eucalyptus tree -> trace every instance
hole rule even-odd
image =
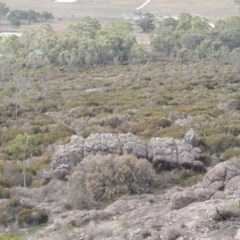
[[[23,45],[21,43],[20,38],[15,35],[10,35],[12,36],[8,36],[0,38],[0,75],[1,79],[8,79],[12,76],[15,71],[15,66],[21,62],[17,60],[19,59],[19,58],[22,54]]]
[[[239,48],[240,46],[240,40],[239,42],[240,36],[240,17],[236,16],[235,16],[222,20],[216,21],[215,28],[217,32],[218,40],[220,40],[221,41],[223,45],[228,46],[230,50],[233,50],[235,48]]]
[[[147,51],[146,51],[142,45],[134,45],[131,50],[130,54],[131,60],[131,62],[137,66],[136,73],[138,77],[138,80],[141,80],[144,70],[144,68],[148,65],[149,59],[149,55]]]
[[[173,56],[176,56],[175,49],[178,48],[179,42],[179,34],[176,30],[179,21],[173,18],[168,18],[166,19],[161,20],[163,21],[159,21],[157,26],[154,32],[151,36],[151,41],[152,51],[154,56],[160,58],[165,58]]]
[[[31,148],[36,145],[36,141],[35,138],[27,133],[23,133],[25,134],[18,134],[12,141],[9,145],[5,147],[4,151],[11,155],[13,155],[18,158],[22,158],[23,164],[23,185],[26,189],[27,185],[26,174],[27,168],[26,159],[29,154],[30,156],[31,150]]]
[[[56,63],[58,60],[59,50],[57,50],[58,45],[57,44],[58,40],[58,36],[49,24],[44,24],[44,25],[32,27],[24,28],[22,32],[22,34],[21,41],[24,47],[26,56],[30,58],[32,60],[35,58],[36,61],[39,61],[39,58],[44,60],[44,58],[48,60],[52,63]]]
[[[21,25],[25,20],[26,22],[28,15],[27,17],[27,12],[22,10],[12,10],[14,11],[10,11],[7,17],[7,18],[13,26],[17,26],[17,27]]]
[[[43,19],[41,20],[46,22],[53,19],[54,19],[54,17],[52,13],[45,11],[41,13],[40,16],[40,18]]]
[[[159,57],[165,58],[174,57],[190,59],[206,55],[202,52],[205,51],[204,47],[209,46],[205,43],[207,43],[210,36],[211,28],[207,20],[198,16],[194,17],[186,13],[182,13],[178,19],[169,18],[159,21],[158,25],[152,36],[151,42],[153,49],[154,53]]]
[[[28,22],[28,24],[31,24],[33,22],[37,22],[39,19],[41,15],[40,13],[30,9],[30,11],[29,9],[26,13],[26,17],[25,18]]]
[[[155,17],[153,14],[149,13],[143,13],[140,11],[138,12],[137,13],[139,19],[137,20],[137,24],[142,30],[142,31],[147,33],[153,31],[155,28],[155,23],[154,25]]]
[[[83,17],[79,23],[70,25],[67,28],[59,37],[59,46],[61,46],[61,50],[59,54],[59,59],[62,64],[67,64],[68,66],[73,65],[81,65],[79,66],[91,65],[95,63],[96,37],[101,29],[101,25],[96,19],[88,17]]]
[[[1,57],[5,58],[5,59],[9,58],[14,59],[18,58],[21,54],[21,53],[23,46],[18,36],[14,35],[9,35],[11,36],[7,36],[0,39],[0,47]]]
[[[6,15],[7,17],[7,15],[10,10],[9,7],[5,4],[7,3],[1,2],[0,3],[0,19],[4,18]]]
[[[20,79],[20,78],[13,81],[6,85],[1,93],[0,98],[2,102],[9,106],[9,109],[12,109],[12,115],[15,120],[16,120],[16,123],[18,123],[18,119],[19,113],[24,107],[26,103],[27,98],[26,97],[26,93],[23,89],[24,80]]]
[[[124,63],[129,62],[130,58],[130,53],[132,48],[136,42],[135,37],[133,34],[133,28],[131,24],[127,21],[123,20],[105,27],[100,33],[99,37],[100,39],[98,47],[98,58],[102,59],[105,61],[103,63],[111,62],[120,63],[120,64]],[[103,50],[107,50],[108,55],[105,55],[105,60],[101,54],[105,54]]]

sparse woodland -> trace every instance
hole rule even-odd
[[[11,21],[18,21],[16,26],[25,25],[20,30],[21,36],[5,36],[0,38],[0,208],[0,229],[11,231],[5,235],[0,235],[0,239],[27,239],[24,234],[17,233],[20,228],[30,228],[36,231],[35,226],[45,224],[51,217],[48,211],[33,204],[43,202],[61,204],[65,211],[72,211],[76,209],[98,209],[94,219],[98,221],[112,218],[111,212],[99,211],[120,197],[127,198],[145,193],[158,194],[173,186],[190,186],[201,180],[204,172],[196,173],[190,169],[176,169],[169,171],[156,171],[146,159],[139,159],[135,156],[91,156],[83,160],[70,175],[63,170],[59,171],[60,177],[43,186],[43,176],[51,173],[53,155],[57,146],[69,143],[72,135],[77,135],[87,139],[92,133],[110,133],[114,135],[132,133],[144,141],[148,141],[152,138],[168,137],[172,139],[182,139],[191,127],[200,137],[201,160],[206,168],[214,166],[217,162],[231,160],[237,176],[239,169],[240,139],[240,91],[240,17],[235,16],[217,21],[213,26],[208,20],[185,13],[181,14],[178,19],[170,17],[162,20],[157,19],[151,14],[142,14],[135,23],[123,20],[102,26],[97,19],[86,17],[57,33],[49,24],[27,26],[32,22],[49,20],[53,17],[50,13],[38,14],[32,10],[26,18],[11,20],[16,11],[12,11],[4,4],[0,4],[0,19],[7,18]],[[136,29],[149,34],[150,45],[143,45],[138,43],[135,35]],[[177,229],[169,231],[164,239],[177,239],[183,233]],[[150,238],[153,234],[145,229],[137,239],[162,239],[164,238]],[[128,222],[121,221],[120,229],[128,229]],[[224,218],[217,208],[213,218]],[[80,226],[75,222],[71,222],[66,229]],[[99,234],[94,232],[94,236],[80,239],[105,239],[95,237]],[[240,214],[238,209],[231,217],[237,218]],[[28,200],[33,198],[32,202],[21,201],[21,197]],[[226,165],[226,171],[233,168]],[[213,190],[221,191],[220,187]],[[125,237],[120,239],[135,239]]]

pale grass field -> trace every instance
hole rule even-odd
[[[74,21],[75,18],[79,18],[85,16],[95,17],[106,21],[120,18],[124,16],[133,16],[138,6],[139,6],[146,1],[144,0],[78,0],[78,3],[55,3],[51,0],[4,0],[11,9],[32,9],[40,11],[51,11],[56,17],[56,18],[70,21]],[[234,3],[234,0],[184,0],[180,1],[158,0],[152,0],[142,11],[151,12],[159,16],[171,15],[172,16],[178,15],[183,12],[188,12],[194,15],[197,14],[205,17],[213,21],[221,18],[225,18],[234,15],[239,15],[238,9]]]
[[[80,0],[76,3],[54,3],[54,0],[5,0],[6,4],[13,10],[16,9],[20,9],[24,10],[33,9],[40,12],[45,11],[53,12],[55,19],[50,23],[56,31],[61,31],[66,28],[69,24],[78,22],[81,17],[88,16],[97,18],[103,25],[124,18],[130,18],[135,16],[136,8],[143,4],[146,0]],[[240,15],[238,7],[234,4],[234,0],[184,0],[180,1],[158,0],[153,0],[141,10],[145,12],[150,12],[159,17],[168,16],[177,16],[183,12],[187,12],[193,15],[200,15],[214,22],[219,19],[226,18],[235,15]],[[14,28],[2,21],[0,25],[0,32],[9,31],[18,31],[19,29]],[[136,33],[138,43],[148,44],[150,37],[140,33]]]

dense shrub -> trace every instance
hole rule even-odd
[[[240,140],[236,137],[230,134],[215,134],[217,135],[212,135],[206,138],[204,141],[205,146],[213,153],[218,153],[218,154],[223,152],[230,148],[232,148],[240,146]]]
[[[201,180],[202,175],[187,169],[185,169],[181,171],[180,176],[180,185],[185,186],[190,186],[195,184]]]
[[[81,167],[77,167],[74,172],[69,182],[69,184],[66,190],[66,199],[62,200],[64,201],[64,206],[66,210],[75,209],[87,209],[98,208],[99,204],[93,199],[93,195],[86,190],[85,183],[85,175],[82,168]],[[49,185],[52,183],[48,184]]]
[[[70,129],[64,126],[59,125],[50,132],[48,133],[43,134],[43,133],[38,135],[36,138],[39,144],[48,145],[56,142],[57,141],[63,140],[65,138],[70,136],[74,134],[74,132]]]
[[[82,163],[82,174],[84,174],[85,185],[86,191],[92,195],[95,200],[110,200],[115,199],[120,196],[126,194],[139,194],[149,192],[151,185],[154,181],[155,175],[151,164],[146,160],[142,159],[138,159],[133,156],[128,155],[122,156],[118,156],[108,155],[106,156],[91,156],[85,159]]]
[[[12,181],[5,177],[0,177],[0,186],[5,188],[9,188],[13,186],[14,184]]]
[[[7,204],[4,204],[6,203],[0,205],[0,225],[7,226],[8,226],[13,223],[14,223],[16,215],[21,208],[21,205],[19,200],[15,198],[13,198],[8,200]],[[8,199],[10,196],[9,194]],[[1,240],[1,236],[0,238]]]
[[[225,151],[222,155],[221,157],[224,161],[225,160],[231,159],[231,158],[240,156],[240,148],[238,147],[234,148],[230,148]]]
[[[171,121],[170,121],[167,119],[162,118],[162,119],[157,120],[159,121],[154,121],[153,123],[153,127],[160,128],[164,128],[172,126],[171,125]]]
[[[48,221],[48,215],[46,211],[41,209],[35,208],[23,208],[17,215],[17,222],[20,227],[26,227],[33,226],[45,223]]]

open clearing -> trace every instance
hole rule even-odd
[[[144,0],[134,0],[130,1],[124,0],[78,0],[77,3],[54,3],[54,0],[8,0],[7,5],[12,9],[32,9],[40,11],[50,11],[59,19],[66,19],[73,20],[85,16],[95,17],[99,19],[113,19],[132,16],[134,15],[134,11],[146,1]],[[147,12],[150,12],[159,16],[172,15],[170,16],[178,15],[183,12],[188,12],[194,15],[200,15],[214,21],[221,18],[225,18],[234,15],[239,15],[239,11],[233,0],[201,0],[203,1],[195,0],[169,1],[168,0],[153,0],[142,9]]]

